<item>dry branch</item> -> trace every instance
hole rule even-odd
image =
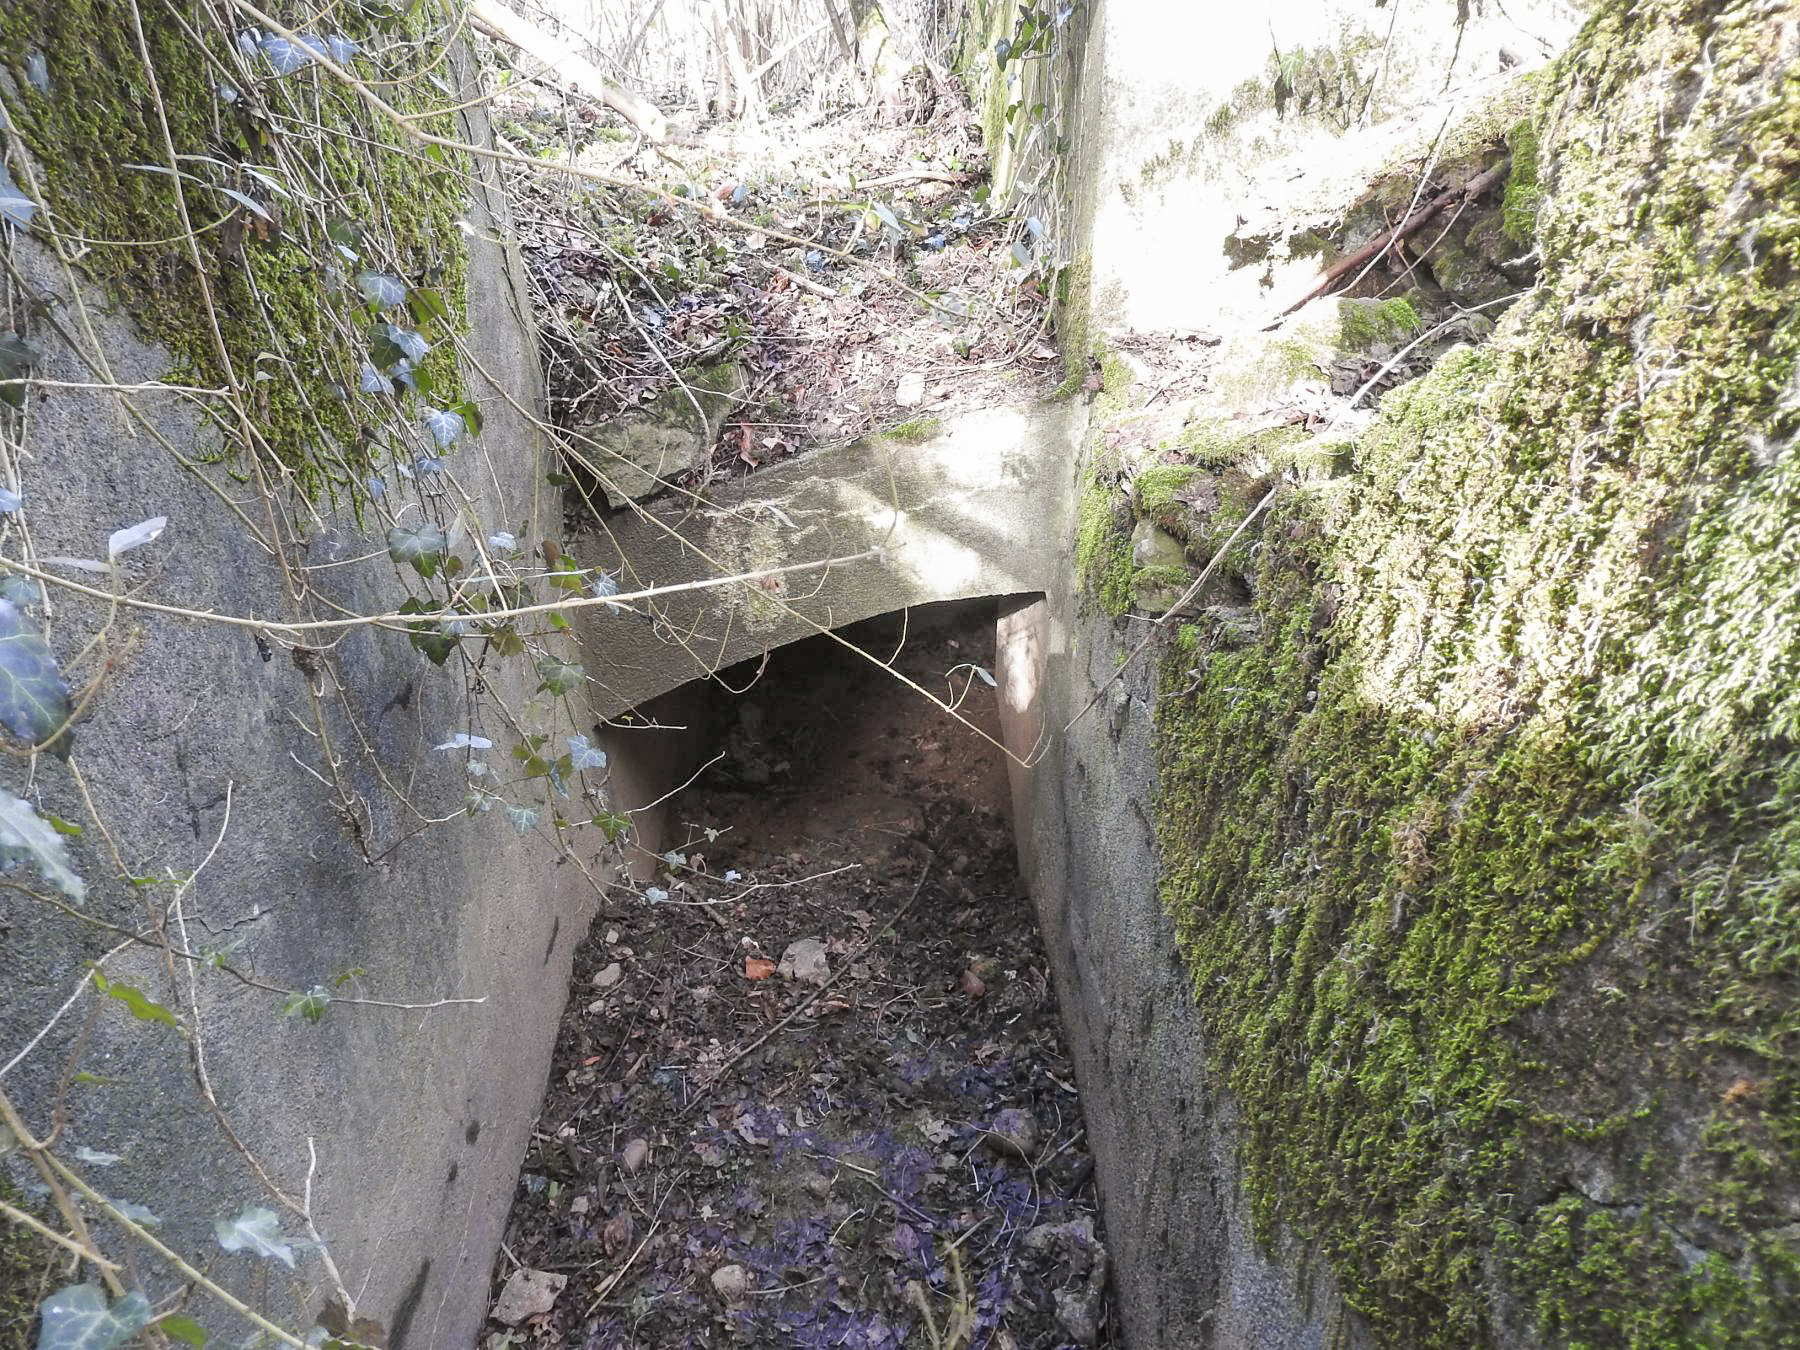
[[[547,66],[537,77],[554,76],[613,109],[653,142],[661,145],[668,138],[668,125],[661,113],[645,100],[609,79],[590,61],[495,0],[472,0],[470,14],[476,26],[491,36],[519,49]]]
[[[1473,200],[1505,177],[1510,167],[1510,156],[1494,167],[1470,179],[1460,186],[1446,189],[1399,224],[1386,231],[1355,252],[1340,259],[1329,267],[1320,282],[1302,298],[1281,312],[1276,319],[1277,323],[1291,315],[1313,300],[1329,292],[1336,281],[1346,273],[1362,266],[1394,244],[1414,234],[1445,208],[1458,201]]]

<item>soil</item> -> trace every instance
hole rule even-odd
[[[488,1348],[549,1346],[1040,1347],[1112,1345],[1106,1260],[1082,1118],[1037,928],[1017,878],[1001,753],[852,651],[822,638],[774,652],[764,670],[728,673],[717,706],[719,759],[670,806],[688,839],[627,919],[599,921],[575,959],[575,984],[496,1273]],[[901,630],[894,615],[843,635],[954,702],[987,735],[998,735],[991,687],[992,605],[953,609],[957,622]]]

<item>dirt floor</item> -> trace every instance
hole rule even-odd
[[[671,805],[672,829],[687,835],[628,921],[600,920],[580,951],[551,1079],[506,1233],[487,1348],[567,1346],[1042,1347],[1111,1345],[1105,1253],[1079,1105],[1030,902],[1019,893],[1001,754],[857,655],[820,638],[775,653],[764,672],[735,671],[746,693],[717,700],[718,760]],[[960,705],[974,724],[996,735],[991,687],[992,607],[962,607],[954,625],[875,621],[846,635]]]

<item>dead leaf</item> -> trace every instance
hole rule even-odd
[[[551,1272],[521,1267],[508,1279],[492,1309],[493,1318],[508,1326],[515,1326],[531,1317],[550,1311],[567,1281],[567,1276]]]
[[[979,999],[985,996],[986,987],[983,981],[971,970],[964,970],[957,985],[963,994],[972,999]]]
[[[774,961],[762,957],[746,956],[745,961],[745,977],[753,981],[769,979],[775,972],[777,967]]]
[[[633,1227],[630,1215],[625,1212],[611,1217],[602,1227],[601,1238],[603,1249],[608,1256],[616,1254],[620,1249],[629,1244],[632,1236]]]

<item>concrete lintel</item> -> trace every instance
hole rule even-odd
[[[943,422],[919,438],[874,436],[775,466],[694,497],[658,502],[608,519],[604,532],[576,549],[580,564],[620,574],[625,589],[674,585],[880,551],[881,556],[781,576],[664,596],[632,614],[587,609],[581,634],[596,716],[611,717],[689,681],[787,643],[896,609],[937,601],[1041,591],[1068,565],[1066,511],[1087,410],[1076,402],[977,411]]]

